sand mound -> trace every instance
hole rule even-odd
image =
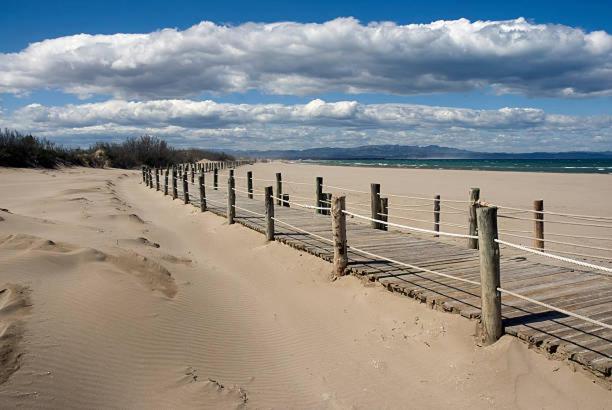
[[[0,384],[6,382],[11,375],[20,368],[21,358],[23,354],[20,344],[23,337],[24,326],[21,319],[26,316],[30,308],[28,288],[22,286],[11,284],[6,284],[0,287]]]
[[[145,224],[146,222],[136,214],[115,214],[111,215],[107,215],[108,219],[115,221],[122,222],[126,222],[138,224]]]
[[[185,257],[178,257],[170,254],[166,254],[161,256],[161,259],[168,262],[175,264],[183,264],[187,265],[192,263],[192,259]]]
[[[109,260],[118,268],[123,271],[133,275],[137,278],[150,289],[162,292],[166,296],[170,298],[175,296],[178,290],[174,280],[170,272],[164,267],[158,263],[146,257],[129,250],[125,255],[117,256],[109,256]]]

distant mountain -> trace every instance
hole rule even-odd
[[[556,153],[546,152],[518,153],[489,153],[477,152],[435,145],[423,146],[395,145],[371,145],[347,148],[337,148],[329,147],[300,150],[272,150],[260,151],[254,150],[230,151],[231,155],[264,159],[313,160],[353,160],[376,159],[612,159],[612,151],[598,152],[560,152]]]

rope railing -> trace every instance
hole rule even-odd
[[[544,222],[548,224],[550,223],[557,224],[569,225],[580,226],[585,226],[601,228],[605,228],[612,229],[612,225],[608,225],[592,224],[576,222],[564,221],[549,220],[545,220],[533,218],[526,218],[513,216],[503,215],[498,215],[499,217],[508,219],[519,220],[529,221],[536,222]]]
[[[274,199],[278,201],[299,207],[308,209],[325,210],[331,210],[331,208],[325,207],[320,207],[309,205],[307,205],[287,200],[277,197],[273,196],[273,200]]]
[[[604,216],[600,216],[577,214],[565,213],[550,211],[545,211],[531,210],[520,208],[510,207],[501,205],[489,204],[487,205],[491,206],[495,206],[501,209],[507,209],[525,213],[549,214],[550,215],[570,217],[579,218],[584,218],[596,220],[607,220],[612,221],[612,217]]]
[[[612,268],[609,268],[589,263],[561,256],[556,255],[546,252],[546,253],[532,248],[504,241],[499,239],[495,239],[495,242],[513,248],[518,249],[534,254],[558,260],[569,263],[572,263],[581,266],[598,270],[605,272],[612,273]]]
[[[453,237],[467,238],[471,238],[478,239],[478,237],[473,235],[461,234],[440,231],[436,231],[415,227],[408,226],[394,223],[372,218],[357,214],[347,211],[342,212],[346,214],[357,218],[374,222],[388,226],[392,226],[398,228],[410,230],[425,233],[430,233],[435,235],[439,235]]]
[[[504,235],[526,239],[541,241],[548,243],[558,244],[561,245],[572,246],[591,249],[596,250],[607,251],[612,252],[612,248],[608,248],[596,247],[592,246],[566,242],[547,239],[542,239],[529,236],[519,235],[508,233]]]

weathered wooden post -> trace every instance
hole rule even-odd
[[[440,230],[440,195],[435,195],[433,204],[434,224],[434,231],[439,232]],[[434,237],[439,237],[439,235],[435,233]]]
[[[289,194],[283,194],[282,197],[283,200],[282,203],[284,207],[290,207],[289,198]]]
[[[235,188],[235,181],[232,169],[230,172],[228,179],[228,191],[227,196],[228,200],[227,205],[227,216],[228,224],[234,224],[236,195],[234,188]]]
[[[163,193],[164,191],[164,196],[167,196],[168,194],[168,185],[169,173],[168,169],[165,169],[164,174],[164,188]]]
[[[199,192],[200,206],[201,212],[207,211],[206,210],[206,205],[205,184],[205,178],[204,173],[201,169],[198,179]]]
[[[322,214],[322,202],[321,203],[323,192],[323,178],[321,177],[316,177],[315,192],[315,205],[318,209],[315,209],[315,213],[320,214]]]
[[[145,169],[146,169],[144,165],[141,166],[142,176],[142,182],[144,183],[146,182],[146,178]]]
[[[252,171],[248,171],[247,174],[247,185],[248,197],[249,199],[253,199],[253,175]]]
[[[385,222],[388,222],[388,198],[380,198],[380,209],[381,211],[378,219],[379,219]],[[380,230],[384,230],[387,231],[388,229],[388,225],[384,224],[380,224],[381,226]]]
[[[273,190],[272,186],[267,186],[269,187],[265,187],[265,207],[266,229],[266,240],[270,241],[274,240],[274,209]]]
[[[371,183],[371,218],[376,220],[380,219],[380,215],[381,211],[380,206],[380,184],[376,183]],[[381,229],[381,225],[379,222],[371,221],[371,227],[375,229]]]
[[[544,239],[544,212],[543,200],[535,200],[533,204],[534,214],[534,235],[533,246],[540,251],[544,251],[545,246]]]
[[[283,192],[282,191],[282,177],[281,173],[276,173],[276,191],[275,195],[277,199],[277,205],[282,206],[282,200],[281,202]]]
[[[191,170],[191,183],[195,183],[195,168],[192,163]]]
[[[473,236],[478,236],[477,222],[476,209],[477,209],[480,195],[480,188],[471,188],[468,209],[468,235]],[[467,245],[468,249],[478,249],[478,238],[467,238]]]
[[[478,235],[480,263],[481,295],[481,332],[480,336],[482,344],[487,345],[494,343],[501,337],[503,332],[501,310],[501,294],[498,289],[500,286],[500,256],[499,245],[496,241],[498,237],[497,218],[497,207],[477,207],[477,213]]]
[[[218,190],[218,167],[215,167],[213,171],[213,188],[214,190]]]
[[[148,175],[149,181],[149,188],[153,189],[153,176],[152,171],[149,167],[149,173],[148,171],[149,177]]]
[[[156,191],[160,191],[160,181],[159,168],[156,168],[155,171],[155,179]]]
[[[334,276],[341,276],[345,274],[348,263],[346,226],[345,201],[345,196],[333,196],[331,201],[332,229],[334,247],[333,270]]]
[[[184,204],[188,204],[189,202],[189,189],[188,184],[187,173],[186,170],[183,174],[183,190]]]
[[[177,172],[176,168],[173,168],[172,171],[172,196],[173,200],[178,198],[178,188],[177,186],[178,182]]]

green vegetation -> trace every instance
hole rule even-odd
[[[192,148],[188,149],[178,149],[171,147],[164,141],[156,137],[146,135],[136,138],[129,138],[119,143],[109,143],[99,142],[86,149],[62,147],[46,139],[22,134],[16,131],[8,129],[0,132],[0,166],[17,167],[33,167],[54,168],[58,166],[81,166],[102,167],[135,168],[143,165],[160,167],[175,163],[190,162],[206,159],[216,161],[233,160],[233,157],[222,152],[218,152]]]

